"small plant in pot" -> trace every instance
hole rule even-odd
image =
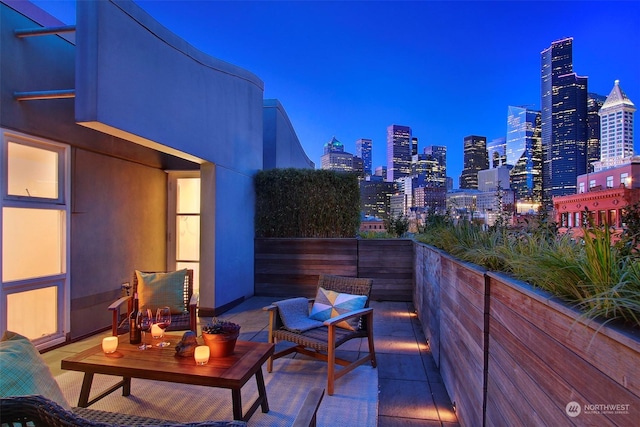
[[[225,357],[230,355],[233,353],[237,339],[239,335],[240,325],[229,321],[212,318],[210,322],[205,326],[202,327],[202,335],[204,342],[209,348],[211,357]]]

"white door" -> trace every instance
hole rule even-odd
[[[201,181],[199,172],[172,172],[168,176],[169,181],[168,190],[168,234],[169,238],[167,254],[168,254],[167,266],[170,271],[184,268],[194,269],[194,293],[198,293],[199,287],[200,241],[200,185]]]
[[[1,129],[2,138],[2,194],[1,233],[2,249],[0,315],[0,329],[14,331],[31,339],[38,348],[43,348],[63,342],[69,327],[70,305],[68,268],[69,214],[69,181],[68,176],[69,146]]]

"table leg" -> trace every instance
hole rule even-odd
[[[269,407],[267,397],[265,383],[261,367],[256,373],[256,379],[259,396],[262,400],[261,405],[263,413],[269,413]]]
[[[240,388],[233,388],[232,391],[233,420],[242,420],[247,421],[243,419],[242,410],[241,392]]]
[[[130,395],[131,385],[131,377],[123,377],[122,385],[123,389],[123,391],[122,395],[124,396],[128,396]]]
[[[88,401],[94,374],[92,373],[86,372],[84,376],[80,394],[78,402],[78,406],[84,408],[88,407],[89,405]]]

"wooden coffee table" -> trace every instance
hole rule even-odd
[[[111,354],[104,354],[100,344],[61,361],[61,369],[85,372],[78,403],[79,407],[86,407],[122,387],[124,397],[131,394],[131,378],[189,384],[230,389],[232,394],[233,416],[236,420],[248,421],[260,405],[264,413],[269,411],[267,396],[261,365],[274,353],[274,345],[269,343],[238,341],[233,354],[227,357],[211,358],[206,365],[196,365],[193,357],[176,357],[175,346],[182,336],[166,334],[163,341],[171,342],[170,346],[162,348],[155,346],[146,350],[139,350],[137,345],[128,344],[128,335],[120,335],[117,351]],[[89,400],[94,374],[112,375],[122,377],[122,381]],[[257,380],[258,397],[246,414],[242,415],[241,389],[253,375]]]

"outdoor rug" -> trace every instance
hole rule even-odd
[[[132,379],[130,396],[124,397],[120,389],[90,406],[89,408],[183,422],[190,422],[232,419],[231,390],[137,379]],[[259,407],[248,422],[249,426],[282,427],[291,425],[309,390],[314,387],[326,388],[327,367],[324,362],[284,358],[274,361],[273,373],[266,372],[266,365],[263,369],[270,411],[264,414]],[[318,412],[317,426],[372,427],[377,426],[378,397],[378,385],[377,370],[368,365],[363,365],[336,381],[334,396],[325,395]],[[77,404],[84,373],[69,371],[56,377],[66,398],[73,407]],[[243,414],[257,397],[256,378],[251,378],[242,388]],[[92,397],[119,381],[117,377],[95,375],[92,388]]]

